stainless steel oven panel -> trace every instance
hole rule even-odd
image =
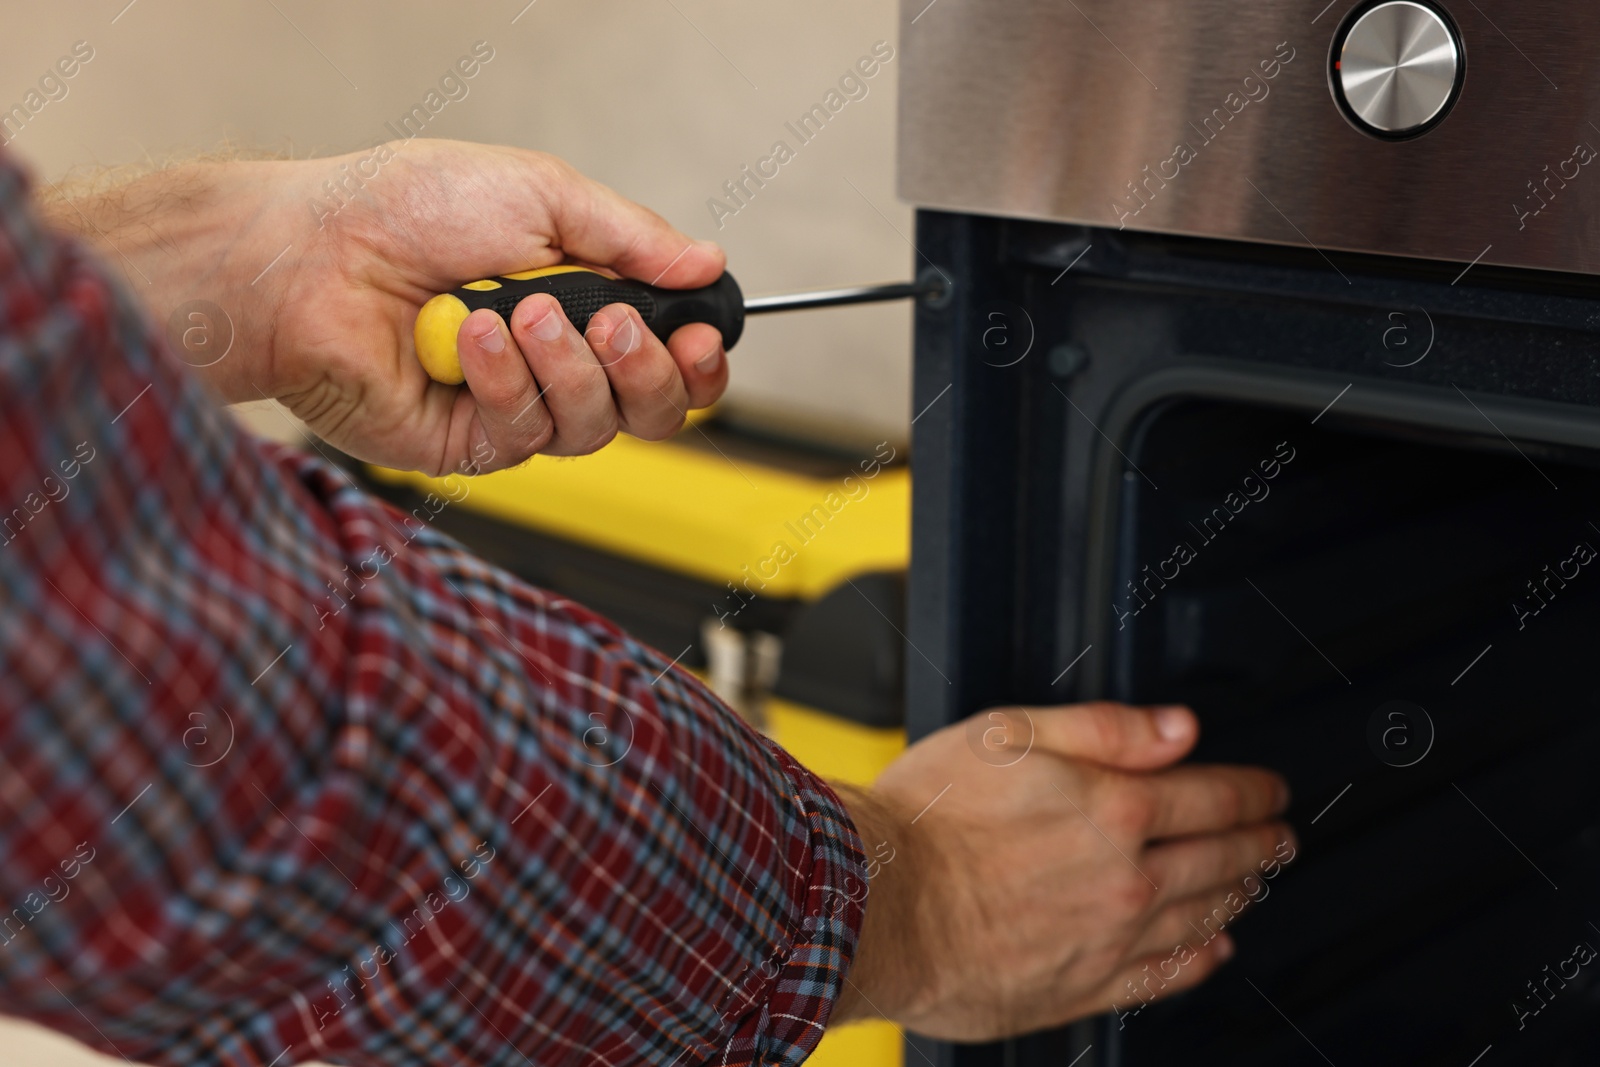
[[[1433,4],[1459,31],[1465,71],[1453,106],[1432,128],[1410,139],[1385,139],[1360,130],[1342,111],[1330,87],[1332,48],[1338,28],[1370,3],[1316,0],[936,0],[903,0],[898,184],[902,198],[925,207],[1180,234],[1586,273],[1600,273],[1600,46],[1600,6],[1547,0],[1442,0]]]

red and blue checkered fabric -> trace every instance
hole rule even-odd
[[[25,177],[0,160],[0,1013],[31,1018],[109,1053],[158,1064],[286,1065],[312,1059],[354,1065],[799,1064],[818,1041],[856,946],[865,858],[847,813],[829,788],[748,727],[691,676],[584,608],[524,584],[353,486],[337,467],[245,436],[172,358],[134,304],[80,248],[44,231],[30,215]]]

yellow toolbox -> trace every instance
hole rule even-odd
[[[597,454],[579,459],[536,458],[520,467],[474,478],[437,479],[371,467],[364,472],[374,488],[509,570],[599,611],[706,678],[720,695],[821,777],[866,786],[903,749],[904,579],[909,553],[910,477],[897,448],[887,442],[855,454],[823,453],[751,438],[703,418],[666,443],[650,444],[622,436]],[[903,1054],[899,1030],[884,1022],[831,1028],[808,1063],[823,1067],[901,1067]]]

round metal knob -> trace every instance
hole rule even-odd
[[[1409,0],[1397,0],[1372,7],[1350,23],[1336,54],[1336,81],[1351,115],[1361,125],[1382,135],[1397,136],[1416,133],[1441,117],[1455,97],[1462,66],[1461,46],[1452,28],[1435,9]]]

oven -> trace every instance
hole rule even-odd
[[[916,206],[918,268],[949,279],[948,295],[916,309],[913,537],[908,616],[908,723],[914,737],[991,705],[1100,699],[1190,703],[1203,721],[1197,759],[1265,764],[1288,776],[1302,855],[1231,929],[1239,955],[1199,990],[1146,1006],[1129,995],[1102,1017],[998,1046],[913,1041],[905,1062],[956,1065],[1569,1065],[1600,1063],[1600,280],[1600,9],[1536,0],[1349,3],[1344,0],[907,0],[901,16],[900,194]]]

